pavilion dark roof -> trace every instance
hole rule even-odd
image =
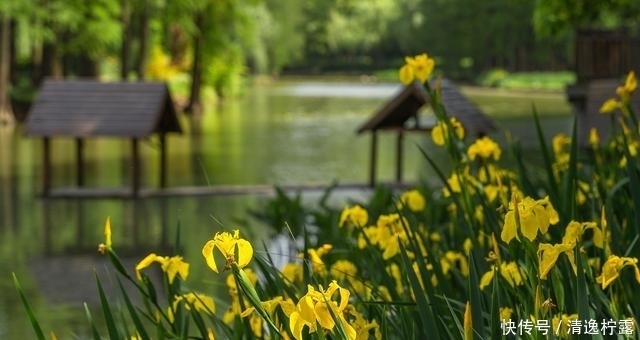
[[[418,112],[422,106],[430,103],[431,99],[428,93],[420,83],[415,82],[406,86],[379,110],[366,122],[357,130],[358,133],[386,129],[409,129],[406,125],[407,120],[413,117],[417,117]],[[463,124],[468,135],[475,135],[486,134],[496,129],[495,123],[474,105],[470,100],[465,97],[451,81],[444,79],[441,82],[441,94],[443,104],[449,115],[454,117]],[[436,86],[434,82],[431,86]]]
[[[52,137],[57,136],[76,137],[80,138],[93,136],[112,137],[144,137],[155,133],[182,132],[169,91],[165,83],[159,82],[101,82],[93,80],[47,80],[43,84],[28,116],[25,127],[26,135]]]

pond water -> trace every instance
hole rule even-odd
[[[18,277],[46,333],[52,330],[61,338],[84,338],[89,331],[83,312],[83,302],[96,306],[95,273],[109,283],[114,283],[104,260],[96,252],[96,245],[103,240],[102,227],[106,217],[111,216],[114,245],[130,267],[149,251],[158,251],[165,246],[172,244],[179,226],[185,259],[192,264],[189,285],[211,295],[224,291],[224,278],[205,269],[200,253],[201,246],[217,231],[238,227],[253,240],[265,240],[270,232],[266,226],[247,218],[247,209],[259,207],[265,197],[253,195],[152,198],[137,200],[98,199],[92,200],[41,199],[37,196],[41,189],[41,141],[24,137],[20,127],[1,127],[0,132],[0,284],[0,339],[26,339],[34,336],[14,287],[11,272]],[[181,122],[186,134],[168,137],[168,186],[217,185],[246,185],[329,184],[336,179],[340,183],[364,183],[368,180],[369,136],[356,135],[355,130],[400,87],[393,84],[364,84],[357,82],[285,81],[266,85],[253,85],[242,99],[210,107],[196,120],[182,117]],[[86,141],[86,182],[88,186],[118,187],[127,185],[129,180],[129,142],[110,139]],[[410,182],[428,179],[432,174],[418,151],[418,145],[442,160],[426,134],[409,134],[405,139],[405,179]],[[57,139],[53,143],[53,187],[70,186],[74,181],[75,166],[73,140]],[[382,134],[379,141],[378,177],[389,182],[394,177],[395,136]],[[525,147],[535,148],[535,131],[530,117],[497,120],[497,124],[522,140]],[[157,140],[151,139],[142,142],[143,186],[155,187],[157,182]],[[557,113],[544,119],[543,124],[548,135],[568,130],[571,119],[565,106],[560,106]],[[334,203],[338,206],[348,197],[363,197],[367,192],[354,191],[338,195]],[[321,193],[304,194],[306,201],[313,202]]]

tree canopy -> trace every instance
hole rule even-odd
[[[211,85],[221,97],[237,92],[242,74],[250,73],[275,75],[285,72],[369,72],[376,69],[397,68],[403,56],[426,51],[437,60],[439,66],[449,77],[470,79],[482,72],[496,68],[516,71],[569,69],[573,28],[584,27],[624,28],[635,34],[639,31],[640,2],[636,0],[423,0],[319,0],[297,1],[269,0],[94,0],[14,0],[0,3],[4,33],[8,38],[8,55],[1,61],[8,65],[10,84],[16,89],[27,77],[35,88],[44,77],[89,76],[108,75],[126,80],[167,77],[176,73],[188,73],[191,82],[188,109],[197,107],[201,85]]]

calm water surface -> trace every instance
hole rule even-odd
[[[82,310],[83,302],[96,306],[95,273],[112,283],[108,267],[95,251],[96,245],[102,241],[102,226],[107,215],[111,216],[115,247],[132,269],[137,260],[150,251],[161,251],[161,246],[172,244],[179,225],[186,260],[191,263],[190,286],[212,295],[224,291],[224,278],[205,269],[200,253],[201,245],[217,231],[239,227],[254,240],[265,240],[269,230],[256,221],[246,219],[246,209],[259,207],[264,198],[250,195],[238,196],[157,198],[138,200],[44,200],[39,198],[42,154],[40,141],[24,137],[19,126],[11,129],[0,127],[0,339],[25,339],[34,337],[13,285],[10,273],[16,273],[47,333],[53,329],[60,339],[84,338],[89,332]],[[168,138],[168,181],[170,186],[233,184],[328,184],[335,180],[344,183],[365,182],[368,178],[369,137],[355,135],[355,130],[398,89],[397,85],[347,82],[285,82],[251,87],[244,99],[209,108],[196,122],[185,117],[181,121],[186,133]],[[129,181],[129,144],[118,140],[99,139],[86,142],[87,186],[124,187]],[[416,181],[431,175],[416,146],[422,146],[436,158],[441,157],[425,135],[411,133],[405,140],[405,180]],[[75,168],[73,140],[57,139],[53,141],[54,186],[73,185]],[[151,139],[142,142],[143,186],[154,187],[157,182],[157,140]],[[382,134],[379,148],[379,178],[390,181],[394,175],[394,136]],[[531,119],[498,120],[501,127],[511,130],[531,147],[535,138]],[[543,120],[548,134],[568,130],[570,118],[565,114]],[[319,194],[305,194],[308,202],[314,202]],[[346,198],[338,197],[335,202],[338,206]],[[365,195],[361,192],[351,192],[352,196]]]

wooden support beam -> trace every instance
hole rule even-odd
[[[139,149],[138,145],[139,143],[138,138],[131,138],[132,156],[132,175],[131,183],[132,189],[132,195],[135,199],[139,196],[140,184],[140,170]]]
[[[374,129],[371,133],[372,138],[371,140],[370,163],[370,168],[369,185],[370,187],[374,187],[376,182],[377,152],[377,133]]]
[[[84,140],[81,138],[75,138],[76,148],[76,186],[80,187],[84,186],[85,182],[85,177],[83,163],[84,165]]]
[[[51,183],[52,171],[51,166],[52,166],[51,162],[50,141],[49,137],[43,137],[43,172],[42,176],[43,184],[42,193],[44,197],[48,197],[50,195],[51,187]]]
[[[397,183],[401,183],[402,181],[403,163],[403,145],[404,135],[402,131],[398,131],[397,135],[396,146],[396,178],[395,178]]]
[[[160,164],[159,183],[159,187],[161,188],[165,188],[167,184],[166,181],[166,168],[167,164],[166,149],[166,135],[165,133],[161,133],[159,134],[160,144]]]

